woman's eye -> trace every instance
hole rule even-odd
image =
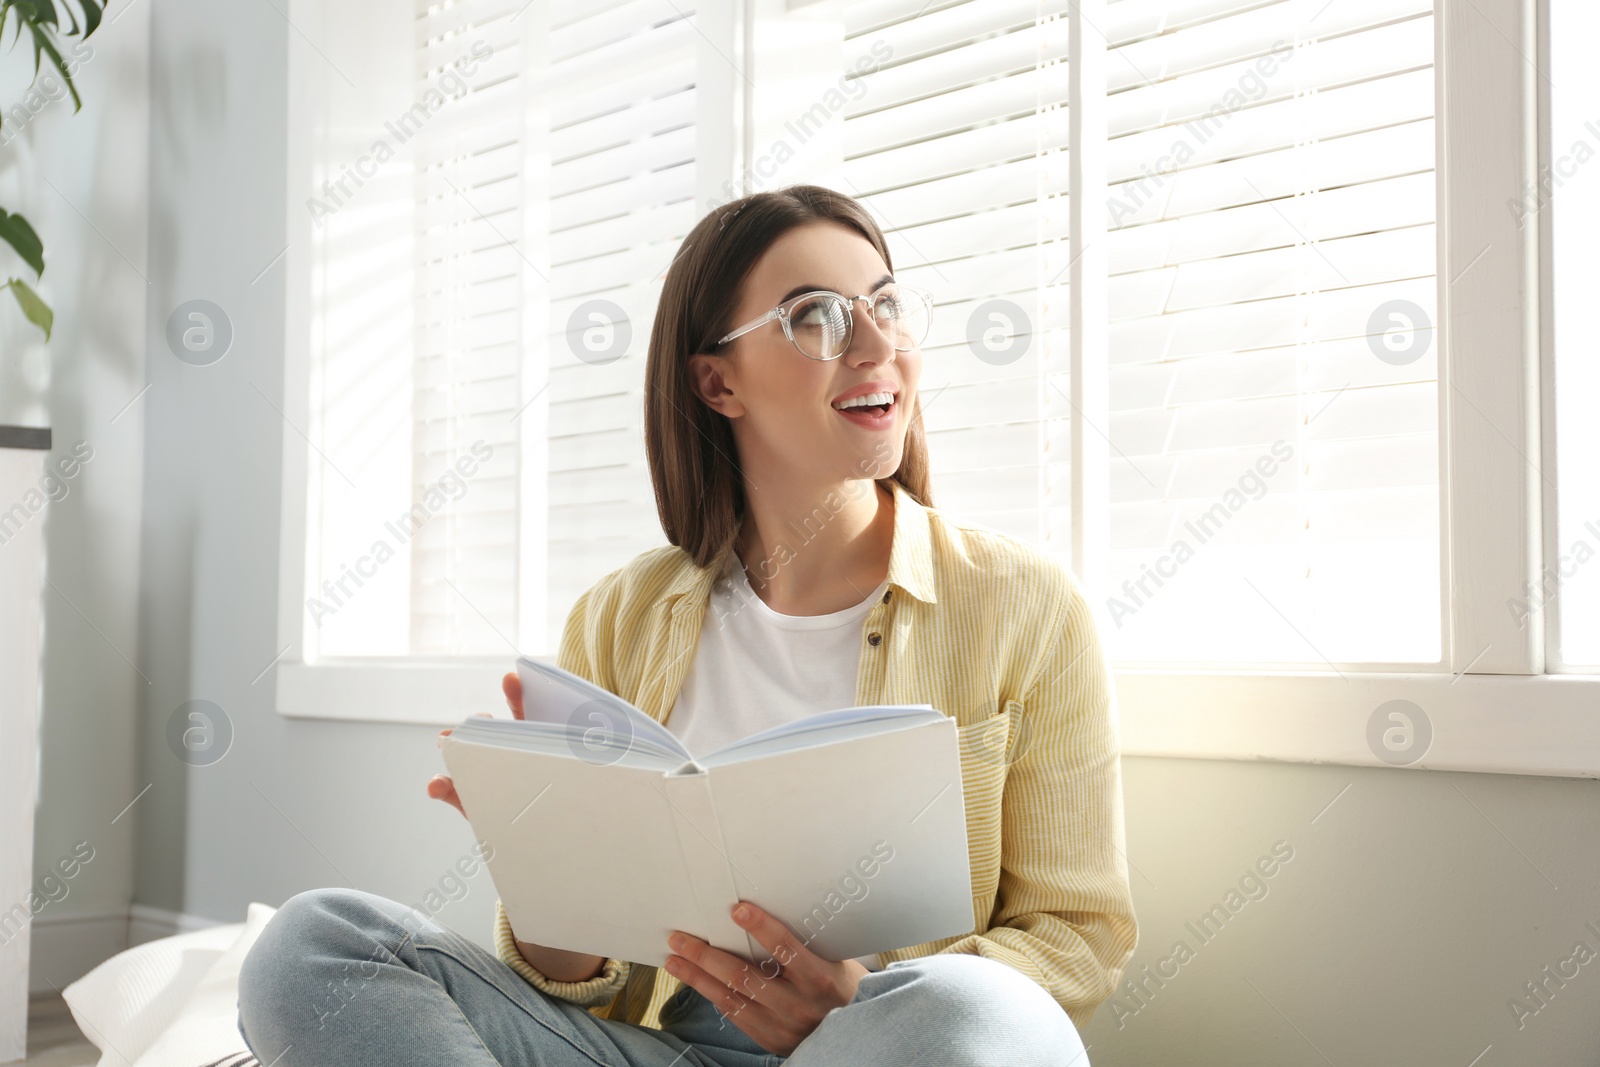
[[[832,307],[822,302],[811,302],[796,310],[793,320],[797,325],[812,327],[823,327],[831,324],[836,325],[839,321],[838,316]]]

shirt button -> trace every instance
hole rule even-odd
[[[880,645],[883,636],[878,632],[875,631],[868,634],[867,640],[870,645],[875,646]]]
[[[882,597],[882,602],[886,603],[889,601],[891,590],[886,590]]]

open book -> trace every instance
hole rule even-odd
[[[443,756],[476,836],[492,848],[489,870],[519,940],[661,967],[671,931],[682,930],[756,964],[771,955],[731,919],[731,906],[745,899],[779,917],[808,949],[829,960],[842,960],[970,932],[974,924],[956,722],[929,705],[885,705],[818,712],[702,754],[690,754],[672,733],[637,707],[569,672],[525,657],[518,660],[525,720],[469,717],[444,738]]]

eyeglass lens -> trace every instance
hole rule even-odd
[[[801,300],[792,306],[789,315],[789,326],[795,342],[808,357],[815,359],[831,359],[842,355],[850,343],[852,322],[851,305],[846,299],[833,294],[820,294]],[[927,334],[929,319],[926,302],[917,295],[903,292],[896,286],[887,286],[874,295],[873,312],[876,323],[897,350],[909,350],[921,342]]]

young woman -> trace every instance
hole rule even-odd
[[[665,970],[520,942],[496,902],[496,955],[394,902],[359,890],[319,889],[291,897],[262,932],[240,975],[240,1029],[263,1065],[531,1064],[540,1067],[876,1067],[970,1065],[1058,1067],[1087,1063],[1077,1029],[1114,990],[1137,939],[1125,864],[1118,756],[1106,668],[1088,604],[1068,571],[1027,544],[932,507],[919,387],[932,303],[923,293],[895,282],[885,237],[858,201],[818,186],[795,186],[734,201],[706,215],[685,239],[666,277],[649,345],[645,402],[647,452],[666,546],[645,552],[585,591],[569,614],[558,663],[638,705],[700,752],[806,713],[864,703],[928,703],[958,720],[974,911],[972,932],[855,960],[823,960],[781,922],[755,906],[733,916],[772,956],[754,965],[678,931]],[[449,778],[436,776],[429,794],[461,807]],[[508,673],[504,689],[514,714],[522,715],[518,677]]]

